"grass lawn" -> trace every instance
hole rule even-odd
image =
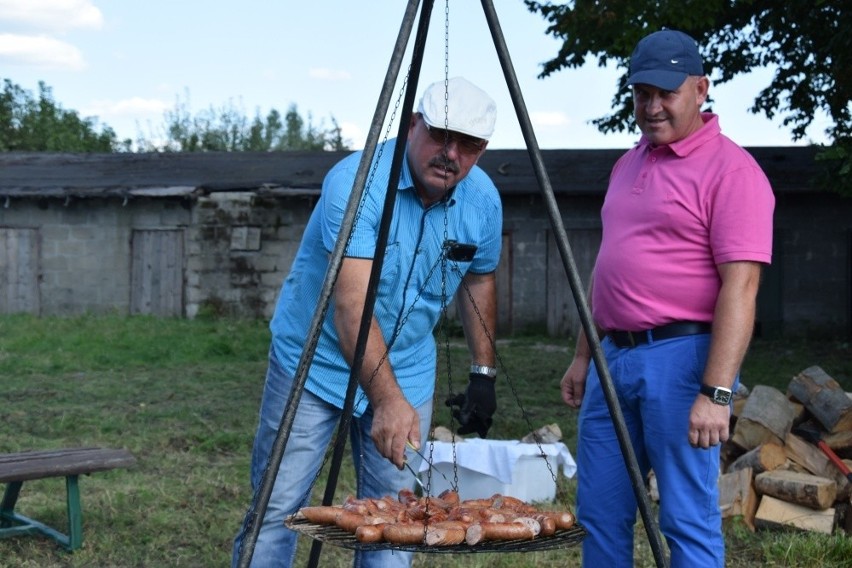
[[[94,474],[80,479],[84,529],[84,548],[70,555],[45,538],[30,536],[0,539],[0,567],[205,567],[228,566],[232,539],[251,499],[248,481],[249,456],[266,364],[268,333],[265,322],[205,319],[195,321],[113,317],[36,318],[4,315],[0,320],[0,382],[4,391],[0,405],[0,452],[79,446],[125,447],[139,460],[134,468]],[[498,342],[504,369],[499,388],[500,405],[491,438],[518,438],[541,425],[557,422],[572,453],[576,445],[575,412],[562,405],[557,384],[570,359],[569,341],[540,337],[520,337]],[[736,520],[727,526],[728,566],[852,566],[852,539],[845,535],[825,536],[787,532],[750,532]],[[741,378],[746,385],[765,384],[784,390],[792,375],[816,363],[852,391],[852,345],[835,340],[755,340]],[[418,555],[415,565],[442,567],[539,567],[579,565],[581,551],[576,547],[558,551],[517,554]],[[25,482],[17,510],[65,532],[66,520],[62,479]],[[455,391],[464,387],[468,360],[460,338],[448,344]],[[348,566],[350,553],[345,550],[325,545],[320,566]],[[641,523],[637,523],[637,566],[655,566]],[[559,478],[556,505],[573,509],[574,479]],[[346,460],[337,491],[338,501],[352,491],[352,465]],[[435,424],[450,424],[443,404],[436,404]],[[447,365],[439,365],[440,392],[446,392]],[[303,541],[299,565],[305,565],[310,542]],[[325,491],[324,479],[320,479],[315,496]]]

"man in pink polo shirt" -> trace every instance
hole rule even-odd
[[[631,57],[629,83],[633,88],[634,116],[642,134],[639,144],[622,156],[613,168],[602,212],[603,237],[590,285],[590,306],[642,473],[654,469],[660,492],[660,526],[669,546],[672,567],[723,567],[725,555],[718,502],[719,444],[729,437],[730,400],[753,330],[761,268],[771,261],[774,196],[764,173],[747,152],[722,134],[717,115],[700,112],[710,88],[695,41],[684,33],[665,29],[641,39]],[[561,381],[562,398],[570,406],[580,408],[579,421],[577,515],[589,533],[583,544],[583,566],[632,567],[637,504],[586,337],[581,330],[574,358]]]

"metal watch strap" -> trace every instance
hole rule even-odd
[[[497,370],[496,368],[483,365],[472,364],[470,368],[470,373],[482,374],[491,378],[495,378],[497,374]]]

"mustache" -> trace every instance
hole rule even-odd
[[[429,161],[429,166],[434,166],[439,167],[445,170],[454,174],[458,174],[460,170],[459,165],[455,162],[450,160],[444,156],[440,156],[434,158]]]

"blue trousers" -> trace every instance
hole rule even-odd
[[[629,434],[643,477],[653,468],[660,494],[659,525],[669,547],[672,568],[724,567],[725,553],[718,499],[719,445],[708,450],[692,448],[688,442],[689,413],[698,393],[709,349],[710,335],[694,335],[655,342],[633,348],[618,348],[606,337],[602,345]],[[579,418],[577,517],[589,533],[583,543],[583,567],[632,568],[634,531],[637,515],[637,502],[602,389],[597,369],[591,364]]]
[[[297,534],[284,526],[284,519],[309,503],[310,492],[332,436],[337,431],[341,410],[305,390],[302,395],[252,556],[251,568],[291,567],[295,559]],[[357,494],[359,498],[396,495],[401,488],[414,488],[413,475],[407,470],[400,470],[378,453],[370,437],[372,414],[370,406],[363,416],[352,419],[350,432],[353,458],[357,479]],[[281,367],[271,353],[261,407],[260,418],[253,449],[251,468],[252,487],[256,491],[261,482],[294,381]],[[373,552],[356,552],[354,562],[356,568],[409,567],[413,553],[386,550]],[[430,428],[432,400],[418,408],[423,448]],[[241,547],[248,528],[245,521],[234,542],[232,565],[237,567]],[[407,450],[407,460],[417,472],[421,459],[417,453]]]

